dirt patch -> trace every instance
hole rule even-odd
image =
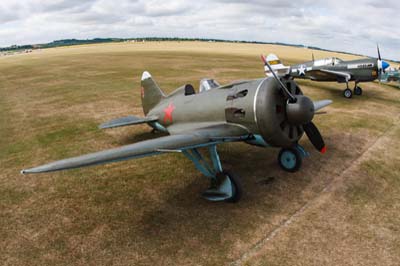
[[[384,210],[377,209],[374,205],[383,199],[379,197],[374,200],[370,194],[363,195],[370,204],[365,204],[362,210],[364,214],[369,213],[364,217],[352,217],[355,203],[343,201],[343,195],[359,193],[353,190],[354,183],[358,186],[364,182],[368,182],[368,175],[364,175],[362,166],[365,162],[379,160],[380,156],[393,157],[393,152],[381,152],[387,151],[386,147],[399,143],[400,124],[398,119],[395,124],[391,126],[362,152],[359,157],[352,161],[351,165],[340,174],[332,179],[315,198],[306,203],[289,218],[263,238],[252,248],[246,252],[231,265],[238,265],[247,264],[251,265],[278,264],[298,264],[317,265],[321,263],[332,265],[358,264],[363,265],[394,265],[398,262],[396,254],[400,247],[399,235],[393,232],[398,230],[399,224],[391,222],[387,223],[370,218],[380,213],[382,218],[391,214],[398,206],[392,206]],[[305,234],[298,244],[291,245],[291,257],[275,258],[284,250],[278,249],[282,244],[293,241],[292,237],[298,237],[301,231]],[[368,231],[367,235],[361,237],[371,245],[360,242],[360,239],[349,238],[349,234],[355,234],[361,236],[360,231]],[[387,184],[375,184],[385,192]],[[313,240],[313,251],[307,248]],[[368,229],[357,228],[365,224]],[[335,245],[335,249],[329,250],[331,245]],[[315,245],[316,241],[320,244],[319,248]],[[396,152],[396,157],[400,157],[400,153]],[[275,246],[276,241],[280,244]],[[332,231],[328,233],[324,230]],[[330,243],[326,243],[328,238]]]

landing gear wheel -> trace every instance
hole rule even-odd
[[[226,177],[228,178],[231,183],[232,187],[232,195],[231,197],[224,200],[226,202],[234,203],[238,202],[241,198],[242,194],[242,186],[239,177],[231,172],[231,171],[224,170],[223,172],[217,174],[217,180],[222,180]]]
[[[358,86],[357,85],[354,89],[354,94],[357,95],[362,95],[362,88]]]
[[[349,99],[352,98],[352,91],[351,90],[347,88],[347,90],[346,88],[343,92],[344,97]]]
[[[289,172],[295,172],[299,170],[301,166],[302,162],[302,157],[300,153],[297,149],[293,148],[283,148],[279,153],[278,158],[278,162],[281,168],[286,171]]]

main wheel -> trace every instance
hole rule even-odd
[[[279,153],[278,158],[278,162],[281,168],[286,171],[291,172],[295,172],[299,170],[301,166],[302,162],[302,157],[300,153],[297,149],[293,148],[283,148]]]
[[[241,199],[242,193],[242,186],[239,177],[231,172],[231,171],[224,170],[223,172],[218,174],[218,175],[222,175],[228,178],[230,181],[232,185],[232,196],[229,198],[225,199],[226,202],[230,202],[233,203],[237,202]]]
[[[354,89],[354,94],[357,95],[362,95],[362,88],[358,86],[357,85]]]
[[[344,97],[350,99],[348,98],[352,98],[352,91],[349,89],[345,89],[343,92]]]

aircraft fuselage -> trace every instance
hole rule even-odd
[[[328,81],[347,82],[345,77],[336,76],[323,71],[325,70],[335,72],[347,73],[350,75],[350,79],[347,81],[367,82],[372,81],[378,78],[378,63],[376,59],[363,59],[348,61],[343,61],[339,60],[337,61],[329,59],[325,59],[319,60],[306,62],[301,64],[291,66],[290,71],[290,75],[294,78],[310,79],[316,81]]]

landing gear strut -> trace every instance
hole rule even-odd
[[[208,149],[212,165],[204,158],[197,148],[188,149],[181,152],[194,163],[197,169],[203,174],[210,179],[210,187],[201,195],[206,199],[210,201],[217,201],[236,202],[240,200],[242,194],[242,190],[239,178],[231,172],[222,169],[222,167],[219,156],[217,152],[216,145],[210,145]]]
[[[350,90],[348,85],[348,81],[346,81],[346,88],[343,92],[343,95],[344,97],[349,99],[352,98],[352,94],[353,94],[351,90]]]

